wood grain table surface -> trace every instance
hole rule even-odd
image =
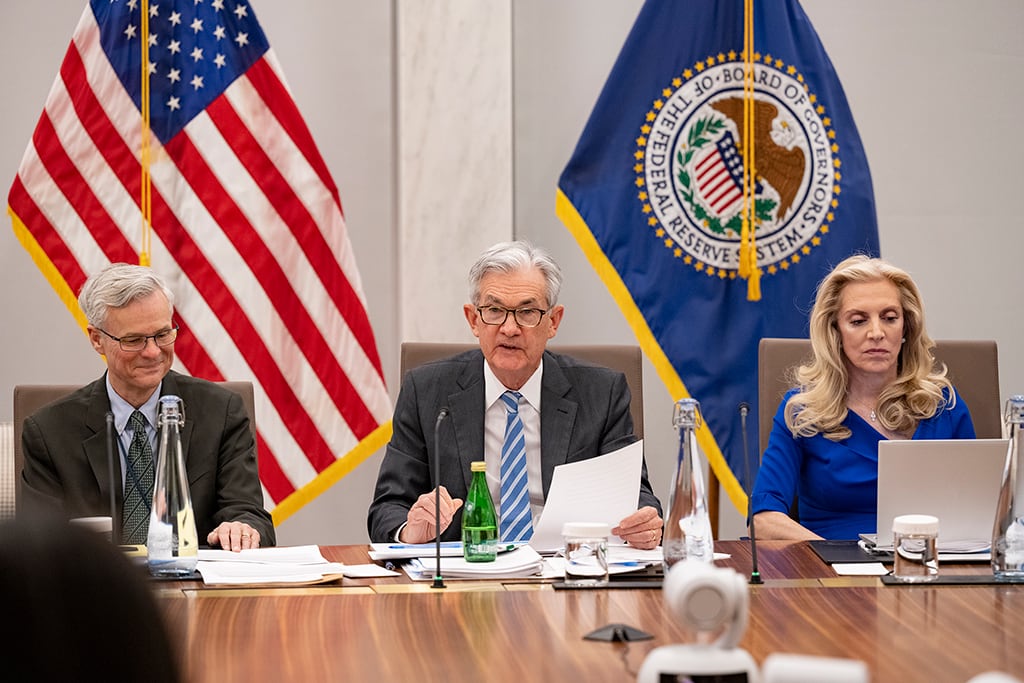
[[[694,641],[694,635],[678,625],[664,607],[660,588],[612,588],[601,590],[555,590],[550,582],[446,581],[446,589],[436,589],[403,576],[383,579],[345,579],[335,583],[310,587],[210,589],[197,582],[159,583],[160,603],[184,661],[187,680],[196,682],[265,681],[575,681],[632,681],[647,654],[657,646]],[[773,652],[856,658],[867,663],[874,681],[964,681],[986,670],[1001,670],[1024,678],[1024,585],[885,586],[875,577],[839,577],[804,543],[768,542],[758,543],[759,569],[766,583],[750,588],[750,622],[740,645],[760,663]],[[628,643],[585,641],[584,635],[610,624],[624,624],[652,634],[653,639]],[[750,575],[749,544],[741,541],[721,541],[715,548],[732,556],[717,563]],[[353,565],[369,562],[365,546],[324,546],[327,559]],[[986,565],[942,566],[943,572],[985,573]]]

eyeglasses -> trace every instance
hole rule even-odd
[[[132,335],[121,337],[114,336],[101,328],[96,328],[112,340],[117,341],[121,349],[128,352],[137,352],[145,349],[150,338],[159,347],[167,347],[175,342],[178,330],[178,326],[176,325],[169,329],[161,331],[152,335]]]
[[[512,314],[515,321],[520,327],[532,328],[540,324],[543,317],[549,311],[535,308],[510,309],[498,306],[478,306],[477,310],[483,323],[490,325],[503,325],[507,319],[508,315]]]

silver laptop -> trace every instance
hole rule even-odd
[[[971,440],[883,440],[878,443],[878,474],[877,539],[879,546],[892,546],[891,530],[894,517],[905,514],[927,514],[939,518],[939,550],[949,552],[972,552],[987,548],[990,543],[996,507],[1008,445],[1007,439],[975,439]]]

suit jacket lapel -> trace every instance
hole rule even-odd
[[[109,500],[111,485],[107,445],[106,414],[111,409],[104,375],[101,379],[93,382],[88,400],[88,407],[85,419],[86,427],[91,434],[83,439],[82,446],[95,478],[102,500]],[[116,442],[111,444],[113,461],[114,487],[116,512],[119,522],[123,497],[121,482],[121,463]],[[116,439],[116,434],[111,437]]]
[[[483,360],[481,352],[478,362],[468,363],[464,371],[457,379],[459,389],[448,396],[448,404],[450,412],[450,419],[454,428],[459,466],[468,489],[472,476],[470,467],[471,461],[484,459],[484,438],[482,426],[484,421],[484,401]]]
[[[555,466],[566,463],[570,454],[570,440],[579,404],[565,397],[573,388],[551,353],[546,351],[543,358],[544,368],[542,380],[541,419],[541,456],[543,492],[546,499],[550,486]]]

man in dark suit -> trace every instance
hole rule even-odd
[[[484,459],[487,463],[488,480],[496,505],[502,497],[500,474],[508,412],[502,395],[516,391],[526,455],[526,468],[531,518],[535,519],[542,509],[556,465],[583,460],[614,451],[635,441],[630,413],[630,394],[623,374],[544,350],[548,339],[555,336],[565,309],[556,303],[561,284],[561,272],[547,253],[523,242],[501,243],[484,252],[470,271],[471,303],[464,306],[465,316],[481,348],[413,369],[404,379],[393,417],[393,433],[380,468],[374,498],[367,516],[371,541],[427,542],[435,538],[434,458],[441,457],[440,522],[443,539],[458,540],[461,524],[460,509],[470,481],[470,461]],[[644,466],[637,509],[611,531],[638,548],[654,548],[660,542],[662,527],[660,504],[651,489]],[[442,407],[449,407],[450,417],[441,423],[440,454],[434,452],[434,428]]]
[[[39,516],[56,513],[69,518],[109,514],[110,482],[107,457],[106,414],[111,411],[120,459],[115,457],[115,496],[126,542],[145,542],[146,507],[129,523],[124,500],[141,500],[145,507],[152,499],[152,484],[127,463],[136,429],[144,430],[152,453],[156,452],[158,401],[163,394],[181,397],[186,417],[182,432],[182,444],[197,533],[211,545],[233,550],[275,545],[273,521],[263,506],[252,430],[241,397],[221,386],[171,371],[177,328],[173,321],[173,294],[151,269],[139,266],[115,263],[86,281],[78,300],[88,322],[87,332],[94,349],[106,358],[108,369],[103,377],[26,418],[23,430],[24,465],[18,515]],[[132,526],[138,537],[129,539]]]

